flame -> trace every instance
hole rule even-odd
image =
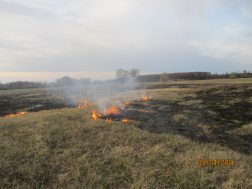
[[[142,100],[138,99],[138,101],[142,101],[151,100],[151,98],[146,95],[144,96],[143,94],[143,99]]]
[[[114,106],[110,106],[112,107],[109,109],[104,110],[103,113],[104,115],[113,114],[118,114],[119,113],[118,109]]]
[[[83,108],[88,106],[86,105],[91,105],[93,104],[89,102],[88,104],[86,100],[81,100],[80,102],[83,102],[83,105],[79,104],[80,105],[76,108]],[[80,101],[76,101],[78,102]]]
[[[126,119],[122,119],[121,122],[129,123],[131,122],[127,120],[129,119],[124,118]]]
[[[95,120],[100,119],[101,115],[100,114],[96,114],[96,112],[93,108],[93,115],[92,116]]]
[[[111,122],[111,117],[110,119],[106,118],[106,122]]]
[[[20,112],[16,114],[5,115],[5,117],[10,117],[24,114],[26,112]]]

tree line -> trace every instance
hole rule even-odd
[[[2,84],[0,80],[0,90],[19,89],[40,88],[55,87],[59,87],[82,86],[89,85],[108,84],[123,83],[130,82],[128,83],[137,82],[141,83],[144,82],[165,82],[169,80],[198,80],[219,79],[223,79],[248,78],[252,78],[252,72],[244,70],[243,72],[238,72],[240,71],[235,72],[219,74],[215,73],[214,75],[209,72],[195,72],[173,73],[167,73],[165,72],[161,74],[144,75],[140,75],[139,69],[132,69],[128,71],[119,68],[116,72],[116,79],[109,79],[104,81],[98,80],[93,81],[89,78],[85,78],[77,79],[66,76],[56,80],[55,82],[51,82],[49,83],[45,81],[36,82],[24,81],[19,81]]]

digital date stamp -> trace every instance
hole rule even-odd
[[[201,166],[235,166],[235,162],[236,164],[235,160],[229,159],[199,159],[198,161],[198,165]]]

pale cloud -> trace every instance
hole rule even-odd
[[[252,66],[252,27],[251,23],[252,13],[252,5],[250,0],[175,0],[106,0],[83,1],[77,0],[70,1],[66,0],[57,1],[47,0],[0,0],[0,19],[1,23],[0,34],[0,72],[94,72],[114,72],[118,68],[127,69],[138,68],[142,72],[151,72],[160,73],[164,71],[171,72],[202,71],[219,72],[234,71],[238,68],[250,70]],[[205,61],[216,67],[206,65]]]

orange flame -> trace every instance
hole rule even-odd
[[[84,107],[86,107],[87,101],[85,99],[84,103]]]
[[[138,101],[142,101],[151,100],[150,96],[148,99],[147,95],[144,96],[143,94],[143,99],[142,100],[138,99]]]
[[[101,115],[100,114],[96,114],[96,112],[93,108],[93,115],[92,116],[95,120],[100,119]]]
[[[20,112],[16,114],[5,115],[5,117],[10,117],[24,114],[26,112]]]
[[[103,113],[104,115],[113,114],[118,114],[119,113],[118,109],[114,106],[110,106],[112,107],[109,109],[104,110]]]
[[[92,105],[93,104],[89,102],[88,105]]]
[[[110,119],[106,118],[106,122],[111,122],[111,117]]]
[[[131,122],[127,120],[129,119],[124,118],[126,119],[122,119],[121,122],[129,123]]]

